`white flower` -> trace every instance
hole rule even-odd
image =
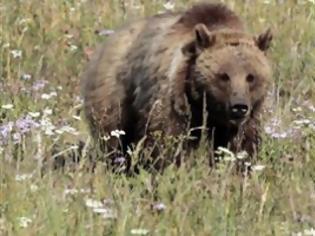
[[[34,184],[31,184],[30,188],[31,192],[36,192],[38,190],[38,186]]]
[[[85,203],[87,207],[92,208],[92,210],[93,212],[101,215],[103,217],[101,218],[108,219],[117,218],[117,214],[114,210],[107,207],[106,208],[103,202],[91,199],[90,200],[89,198],[85,200]],[[111,203],[111,201],[108,201],[108,203]]]
[[[21,77],[22,80],[29,80],[33,77],[29,74],[23,74]]]
[[[113,30],[108,29],[104,29],[100,31],[99,31],[98,35],[103,36],[107,36],[111,35],[115,33]]]
[[[17,175],[15,176],[15,180],[19,182],[30,179],[31,177],[32,179],[33,173],[29,173],[31,174],[25,174]]]
[[[105,135],[101,138],[105,141],[107,141],[112,137]]]
[[[48,108],[45,108],[43,111],[44,115],[52,115],[53,112],[52,109]]]
[[[227,161],[235,161],[236,159],[236,158],[233,152],[232,153],[229,149],[222,147],[218,147],[218,150],[214,152],[217,154],[221,156],[223,156],[224,160]]]
[[[22,51],[20,50],[12,50],[11,53],[14,59],[15,58],[21,58],[22,56]]]
[[[13,104],[7,104],[0,106],[4,109],[10,110],[13,109],[14,105],[13,107]]]
[[[251,167],[253,171],[261,171],[265,169],[265,166],[263,165],[255,165]]]
[[[65,132],[70,133],[74,135],[78,135],[79,133],[76,129],[70,126],[67,125],[60,128],[61,129],[56,130],[56,133],[61,134],[63,134]]]
[[[28,227],[29,224],[32,223],[32,219],[30,218],[24,217],[20,217],[18,218],[19,224],[22,228],[24,228]]]
[[[85,203],[87,207],[92,208],[102,208],[104,206],[102,202],[92,199],[89,198],[85,200]]]
[[[70,51],[76,51],[78,48],[78,46],[71,44],[70,47]]]
[[[113,130],[115,131],[111,131],[111,136],[119,138],[121,135],[125,135],[125,132],[122,130]]]
[[[80,193],[90,193],[90,189],[78,189],[80,190],[73,188],[68,188],[70,189],[65,189],[64,192],[65,197],[67,195],[74,195]]]
[[[28,112],[28,113],[31,117],[35,118],[40,116],[40,112]]]
[[[131,234],[136,235],[147,235],[149,232],[149,230],[145,229],[132,229],[130,232]]]
[[[48,94],[46,93],[43,93],[41,96],[42,99],[47,100],[48,100],[53,97],[57,96],[57,93],[54,91]]]
[[[156,203],[158,204],[154,204],[153,207],[154,210],[162,211],[166,209],[166,207],[164,203]]]
[[[40,121],[41,130],[47,135],[50,136],[54,135],[54,129],[56,128],[52,123],[49,118],[46,117],[41,120]]]
[[[248,153],[245,151],[241,151],[243,152],[240,152],[236,154],[236,158],[240,160],[244,159],[248,157]]]
[[[299,125],[307,125],[311,123],[311,120],[307,119],[300,119],[302,120],[297,120],[293,121],[294,124]]]
[[[296,107],[291,109],[293,110],[291,111],[296,112],[302,112],[302,108],[300,107]]]
[[[306,235],[315,236],[315,229],[313,228],[309,228],[311,229],[305,229],[304,231],[304,235]]]
[[[51,129],[47,129],[44,131],[45,135],[49,136],[53,136],[55,134],[53,130]]]
[[[166,2],[164,5],[163,3],[163,7],[167,10],[173,10],[175,6],[175,3],[170,1]]]

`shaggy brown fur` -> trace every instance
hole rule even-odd
[[[83,75],[82,88],[86,116],[90,126],[92,135],[98,140],[112,131],[118,129],[127,132],[119,142],[117,138],[112,138],[106,142],[106,148],[115,148],[122,144],[123,151],[126,151],[127,146],[138,142],[143,136],[149,136],[154,131],[161,131],[164,137],[185,134],[188,129],[199,127],[203,124],[203,109],[204,103],[209,117],[205,120],[209,141],[212,141],[215,149],[219,146],[229,147],[236,152],[245,150],[252,156],[256,154],[259,141],[259,114],[271,77],[271,70],[265,55],[265,50],[269,47],[272,37],[269,30],[257,37],[253,37],[244,31],[244,27],[237,15],[223,5],[219,4],[198,4],[184,12],[158,15],[131,24],[119,30],[100,47]],[[200,139],[200,131],[193,131],[192,135]],[[191,148],[196,141],[187,143]],[[149,140],[146,145],[152,145],[153,140]],[[161,167],[160,163],[157,168]]]

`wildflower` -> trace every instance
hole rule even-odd
[[[250,162],[246,162],[243,164],[247,167],[250,167],[252,164]]]
[[[20,133],[17,132],[13,134],[13,142],[14,144],[18,144],[21,143],[22,139],[22,138]]]
[[[111,136],[118,138],[122,135],[125,135],[125,132],[122,130],[113,130],[115,131],[111,131]]]
[[[117,164],[124,164],[126,160],[124,157],[118,157],[114,159],[114,163]]]
[[[293,121],[294,124],[298,126],[304,125],[308,125],[312,123],[312,121],[308,119],[300,119],[302,120],[297,120]]]
[[[117,217],[117,215],[115,211],[114,210],[107,207],[101,202],[96,200],[90,199],[86,199],[85,202],[86,206],[92,209],[93,212],[96,213],[101,214],[102,217],[106,219],[118,218]]]
[[[115,31],[108,29],[104,29],[98,32],[99,37],[100,36],[107,36],[111,35],[115,33]]]
[[[222,147],[218,147],[218,150],[214,152],[218,155],[223,157],[225,159],[223,160],[230,161],[235,161],[236,159],[236,158],[233,152],[232,153],[229,149]]]
[[[21,76],[21,80],[23,80],[27,81],[31,79],[33,77],[29,74],[24,74]]]
[[[34,118],[36,118],[40,116],[40,112],[28,112],[28,115]]]
[[[2,137],[3,138],[7,138],[10,132],[12,131],[14,124],[13,122],[9,122],[0,126],[0,134]]]
[[[236,158],[240,160],[244,159],[248,157],[248,153],[245,151],[241,151],[243,152],[240,152],[236,154]]]
[[[101,138],[105,141],[108,141],[110,138],[110,136],[105,135]]]
[[[84,188],[77,190],[79,189],[72,188],[68,188],[70,189],[65,189],[64,192],[65,197],[67,195],[74,195],[80,193],[89,193],[92,191],[89,189],[82,189]]]
[[[147,235],[149,232],[150,231],[146,229],[142,229],[140,228],[138,229],[133,229],[129,232],[133,235]]]
[[[96,200],[90,199],[89,198],[85,200],[85,203],[87,207],[92,208],[100,208],[104,206],[102,202]]]
[[[49,118],[44,118],[40,121],[40,125],[43,132],[44,131],[45,134],[49,136],[52,136],[54,134],[54,130],[56,127],[54,126]]]
[[[107,208],[97,208],[93,209],[93,212],[96,213],[101,214],[102,218],[106,219],[110,219],[117,218],[117,214],[111,209]]]
[[[43,111],[43,114],[46,115],[52,115],[53,112],[52,109],[46,107]]]
[[[7,104],[0,106],[4,109],[10,110],[13,109],[14,105],[13,107],[13,104]]]
[[[57,132],[55,133],[62,134],[65,132],[66,132],[70,133],[74,135],[78,135],[79,133],[76,129],[70,126],[66,125],[67,126],[63,126],[59,129],[55,131]]]
[[[294,107],[296,108],[292,108],[293,113],[294,112],[298,112],[296,113],[302,112],[302,108],[300,107]]]
[[[70,51],[76,51],[78,48],[78,46],[71,44],[70,47]]]
[[[163,7],[167,10],[173,10],[175,6],[175,3],[170,1],[166,2],[164,5],[163,3]]]
[[[166,208],[165,204],[160,202],[161,203],[157,203],[153,205],[153,209],[158,211],[162,211],[166,209]]]
[[[35,91],[37,91],[44,88],[46,85],[47,83],[48,85],[48,81],[44,80],[37,80],[37,82],[36,80],[32,86],[32,89]]]
[[[24,217],[20,217],[18,218],[19,224],[22,228],[24,228],[28,227],[29,224],[32,223],[32,219],[30,218]]]
[[[22,51],[20,50],[12,50],[11,53],[14,59],[15,58],[21,58],[22,56]]]
[[[48,100],[53,97],[57,96],[57,93],[54,91],[48,94],[46,93],[43,93],[41,96],[42,99],[47,100]]]
[[[37,191],[39,187],[36,185],[35,184],[31,184],[30,187],[31,192],[36,192]]]
[[[27,115],[26,117],[20,118],[15,122],[15,125],[18,130],[22,133],[26,133],[30,131],[34,128],[40,127],[39,126],[39,124],[30,117],[32,116]]]
[[[255,165],[250,168],[254,171],[261,171],[265,169],[265,166],[263,165]]]
[[[15,176],[15,180],[19,182],[30,179],[33,177],[33,173],[28,173],[30,174],[25,174],[17,175]]]
[[[311,229],[305,229],[304,231],[304,235],[308,235],[313,236],[315,235],[315,229],[313,228],[309,228]]]

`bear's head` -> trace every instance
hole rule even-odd
[[[257,37],[253,37],[240,31],[236,31],[228,29],[223,29],[210,32],[205,25],[199,24],[194,27],[194,39],[181,49],[185,56],[189,58],[191,64],[188,75],[187,81],[190,86],[190,92],[191,99],[200,101],[206,96],[207,109],[215,122],[224,123],[228,123],[234,125],[239,125],[245,122],[260,106],[266,94],[268,86],[271,80],[271,67],[268,62],[265,51],[269,48],[272,38],[270,29]]]

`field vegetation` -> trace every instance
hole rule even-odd
[[[251,177],[232,174],[233,158],[227,158],[215,169],[209,169],[207,158],[207,148],[202,146],[191,155],[192,164],[176,168],[171,166],[161,175],[156,175],[154,185],[150,173],[142,170],[139,175],[129,177],[105,171],[102,162],[97,163],[94,173],[88,170],[89,163],[85,158],[78,164],[68,164],[62,169],[52,169],[54,157],[76,151],[78,141],[91,142],[81,109],[82,101],[80,97],[79,76],[98,43],[103,41],[121,25],[134,19],[164,11],[186,8],[194,2],[189,0],[166,1],[160,0],[0,0],[0,235],[315,235],[315,2],[310,0],[222,0],[242,17],[253,34],[258,34],[270,26],[274,34],[274,40],[269,54],[274,68],[273,82],[266,105],[263,142],[257,163],[253,163],[253,171]],[[57,144],[59,154],[52,151]]]

